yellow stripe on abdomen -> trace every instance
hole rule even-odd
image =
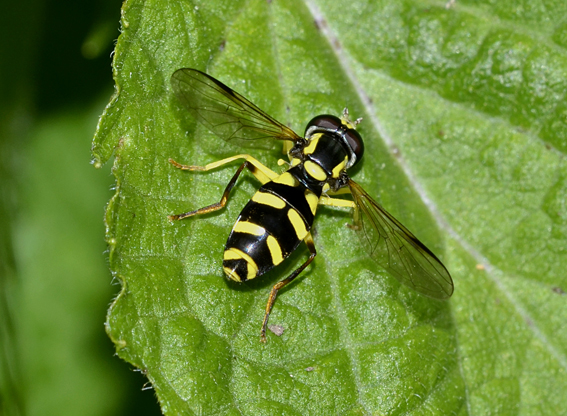
[[[319,199],[315,193],[308,189],[306,189],[304,193],[305,198],[308,204],[313,215],[315,215],[319,201]]]
[[[274,266],[280,264],[283,260],[283,255],[281,247],[279,243],[276,238],[271,235],[269,235],[266,241],[267,243],[268,248],[271,255],[273,264]]]
[[[255,261],[246,253],[236,248],[232,247],[225,250],[224,255],[224,260],[237,260],[246,262],[247,266],[247,276],[240,276],[235,270],[228,267],[223,267],[225,274],[232,280],[239,282],[252,279],[256,277],[258,273],[258,267]]]
[[[248,221],[238,221],[233,228],[233,232],[237,232],[255,235],[256,236],[261,236],[265,234],[266,230],[262,227],[258,225]]]
[[[289,209],[287,214],[288,218],[292,225],[295,231],[298,240],[302,241],[308,233],[304,220],[301,216],[294,208]]]
[[[284,173],[273,180],[274,183],[277,183],[293,187],[297,187],[299,184],[299,182],[295,176],[288,172],[284,172]]]
[[[285,201],[279,197],[271,193],[267,192],[257,192],[252,196],[252,201],[261,204],[270,206],[277,209],[283,209],[286,205]]]

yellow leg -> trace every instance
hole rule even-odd
[[[278,175],[249,155],[238,155],[209,164],[203,167],[199,166],[195,166],[183,165],[169,158],[169,162],[179,169],[194,171],[207,171],[231,162],[238,159],[245,159],[245,161],[239,168],[228,184],[219,202],[196,210],[174,215],[169,215],[168,220],[179,220],[196,215],[217,211],[225,206],[228,200],[229,195],[243,169],[248,168],[263,185]]]
[[[194,171],[208,171],[224,165],[233,161],[240,159],[244,159],[249,163],[248,168],[263,185],[280,175],[273,171],[251,156],[246,154],[240,154],[211,163],[204,166],[183,165],[169,158],[169,162],[179,169]]]
[[[328,194],[333,195],[331,196],[337,195],[349,193],[348,194],[352,193],[349,187],[343,187],[334,192],[330,190],[329,189]]]
[[[354,212],[353,216],[354,224],[347,224],[348,227],[352,229],[358,229],[358,219],[359,213],[358,208],[354,202],[354,201],[347,200],[335,198],[333,198],[323,195],[319,201],[319,205],[323,205],[344,208],[353,208]]]
[[[336,207],[349,208],[356,208],[354,201],[352,201],[344,199],[332,198],[325,195],[322,195],[320,199],[319,200],[319,205],[323,205]]]
[[[265,314],[262,326],[261,333],[261,342],[266,343],[266,332],[269,316],[276,299],[279,290],[292,281],[310,264],[317,254],[314,243],[311,233],[308,233],[304,240],[310,252],[310,255],[306,262],[293,272],[290,276],[285,279],[274,285],[270,293],[266,307]]]
[[[283,154],[289,154],[289,152],[293,147],[295,143],[292,141],[288,140],[284,140],[282,151]]]

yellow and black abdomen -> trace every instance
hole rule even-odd
[[[263,274],[286,259],[298,246],[311,229],[320,194],[320,190],[313,191],[298,181],[296,177],[289,171],[262,186],[243,209],[234,226],[226,244],[223,263],[223,269],[229,279],[240,282],[252,279]]]

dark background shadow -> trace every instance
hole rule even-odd
[[[142,390],[146,381],[145,377],[114,355],[114,347],[104,331],[105,311],[120,289],[106,265],[103,218],[105,205],[113,193],[110,165],[101,171],[90,166],[90,145],[98,119],[113,91],[111,56],[115,41],[119,35],[120,0],[57,1],[53,0],[27,0],[23,2],[3,2],[0,6],[0,340],[0,415],[48,414],[117,415],[161,415],[153,389]]]

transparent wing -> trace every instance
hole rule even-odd
[[[450,274],[437,257],[406,228],[367,194],[358,184],[349,179],[349,185],[356,207],[354,215],[354,223],[363,244],[367,249],[371,257],[401,282],[420,293],[432,298],[441,299],[449,298],[453,292],[453,283]]]
[[[184,68],[176,71],[171,78],[171,82],[174,92],[183,105],[193,116],[210,130],[224,140],[228,141],[235,140],[241,140],[246,141],[264,139],[288,140],[295,141],[300,138],[296,133],[271,117],[238,93],[214,78],[200,71],[194,69]]]

